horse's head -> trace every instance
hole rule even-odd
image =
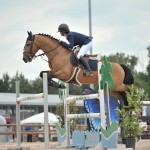
[[[33,35],[31,31],[29,33],[28,31],[28,36],[24,47],[23,54],[23,59],[25,63],[30,62],[31,62],[33,58],[35,55],[35,54],[39,48],[35,42],[34,41],[35,35]]]

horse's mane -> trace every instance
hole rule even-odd
[[[63,46],[67,49],[70,50],[72,49],[67,48],[61,43],[60,42],[61,40],[56,38],[51,35],[42,33],[37,34],[39,35],[48,37],[57,41]],[[74,48],[73,47],[73,49],[74,49]]]
[[[46,36],[55,40],[59,42],[60,42],[60,40],[56,38],[51,35],[42,33],[39,33],[39,35]]]

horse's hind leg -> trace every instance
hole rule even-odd
[[[119,92],[115,91],[117,92],[112,92],[110,95],[117,98],[118,100],[122,101],[123,104],[127,106],[128,106],[128,103],[125,91],[117,91]]]
[[[64,84],[60,84],[56,82],[53,80],[51,79],[56,77],[51,73],[53,72],[50,71],[42,71],[40,72],[40,76],[43,80],[43,74],[46,73],[47,73],[48,81],[48,86],[51,86],[57,88],[65,88]]]

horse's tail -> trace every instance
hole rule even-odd
[[[125,73],[125,77],[123,83],[126,85],[130,85],[134,84],[134,79],[130,69],[125,65],[124,64],[120,64],[123,69]],[[125,91],[120,92],[120,95],[124,103],[124,105],[128,105],[127,99]]]

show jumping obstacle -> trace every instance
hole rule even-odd
[[[70,97],[66,98],[65,102],[66,114],[66,138],[67,146],[71,145],[70,144],[70,119],[75,118],[101,118],[101,119],[104,117],[100,116],[103,114],[99,113],[95,113],[81,114],[68,114],[70,113],[69,110],[69,106],[70,102],[81,100],[85,100],[90,98],[91,100],[95,98],[98,98],[99,100],[99,94],[93,94],[89,95],[74,97]],[[102,99],[100,102],[103,101]]]
[[[101,126],[105,131],[106,127],[106,117],[104,105],[104,88],[102,84],[102,79],[101,74],[102,70],[101,66],[102,64],[99,60],[98,64],[99,76],[98,74],[99,80],[99,93],[97,94],[93,94],[81,96],[75,97],[69,97],[65,99],[66,118],[66,138],[67,146],[70,146],[70,119],[73,118],[101,118]],[[98,98],[100,101],[100,113],[96,113],[80,114],[69,114],[69,106],[70,102],[74,102],[75,101],[91,99],[91,100],[95,98]],[[109,91],[108,89],[106,93],[107,97],[109,97]],[[109,109],[108,107],[108,114],[110,114]],[[109,108],[109,104],[108,102],[108,106]],[[107,68],[108,67],[104,68],[107,69]],[[107,99],[108,101],[110,100],[108,99]],[[110,119],[111,118],[107,119],[110,120]]]
[[[19,97],[20,90],[19,85],[19,81],[16,81],[16,117],[17,133],[17,150],[21,150],[22,149],[21,146],[21,135],[20,118],[20,103],[25,101],[29,101],[35,99],[42,99],[44,103],[44,132],[45,146],[45,150],[49,150],[49,131],[48,127],[49,129],[48,118],[48,90],[47,75],[48,74],[44,73],[43,78],[43,93],[36,94],[31,96],[23,97]]]
[[[94,57],[92,59],[89,57],[87,57],[91,63],[92,65],[95,64],[96,66],[93,71],[93,76],[83,76],[84,70],[81,64],[75,59],[75,55],[73,55],[72,50],[66,48],[62,45],[60,43],[58,39],[56,39],[49,35],[43,34],[37,34],[33,35],[31,31],[29,33],[28,31],[28,36],[24,47],[23,54],[23,59],[25,63],[30,62],[36,57],[46,55],[48,59],[48,63],[50,70],[51,71],[42,71],[40,74],[41,77],[43,77],[43,73],[46,72],[48,75],[48,82],[49,86],[62,87],[53,81],[52,78],[56,78],[61,80],[67,83],[82,84],[97,84],[98,82],[98,78],[97,61],[93,59],[97,59]],[[125,92],[127,88],[127,85],[129,85],[133,84],[133,77],[129,68],[126,66],[122,64],[122,65],[116,63],[110,62],[112,66],[112,70],[110,70],[114,85],[113,90],[110,94],[117,97],[121,97],[126,103],[126,99]],[[42,54],[36,55],[36,54],[40,49],[44,52]],[[73,66],[72,62],[72,58],[75,62]]]

